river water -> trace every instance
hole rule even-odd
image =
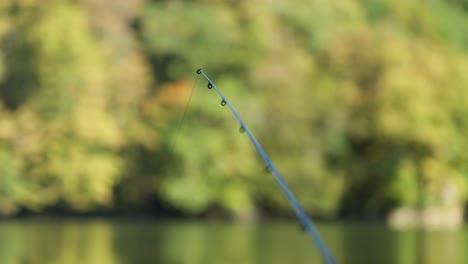
[[[0,264],[7,264],[131,264],[255,264],[323,263],[313,243],[295,221],[283,221],[261,222],[254,224],[241,224],[207,221],[165,221],[134,219],[119,220],[111,219],[61,220],[53,219],[0,220]],[[335,222],[333,223],[319,223],[318,228],[334,255],[338,263],[349,264],[384,264],[388,263],[409,264],[468,264],[468,226],[457,231],[424,232],[415,230],[409,231],[392,231],[382,224]]]

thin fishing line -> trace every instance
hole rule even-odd
[[[199,75],[197,75],[197,76],[191,90],[188,100],[181,118],[178,124],[176,131],[175,137],[171,147],[170,148],[171,153],[174,149],[176,145],[181,128],[186,116],[188,109],[194,93],[197,83]]]
[[[221,105],[229,108],[240,124],[239,132],[246,133],[265,163],[269,172],[273,175],[276,181],[284,193],[287,199],[293,208],[296,215],[302,225],[316,245],[323,259],[325,260],[326,264],[337,264],[334,258],[315,227],[313,223],[304,210],[275,166],[265,151],[256,139],[240,116],[231,104],[219,89],[201,69],[198,69],[196,74],[201,75],[208,81],[208,89],[214,89],[221,98]]]

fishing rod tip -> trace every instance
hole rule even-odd
[[[199,68],[196,72],[197,74],[201,74],[202,70],[200,69]]]

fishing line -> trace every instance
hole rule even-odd
[[[181,128],[186,116],[188,109],[194,93],[197,83],[199,75],[197,73],[197,75],[191,90],[187,103],[185,106],[182,116],[177,126],[177,127],[174,140],[170,148],[170,152],[172,152],[174,149],[176,145],[177,141]]]
[[[267,169],[274,177],[276,181],[284,193],[287,199],[293,208],[296,215],[300,222],[315,244],[326,264],[336,264],[334,258],[315,227],[311,220],[308,216],[279,172],[265,151],[248,128],[245,123],[237,112],[220,90],[201,69],[197,69],[197,75],[202,75],[208,82],[207,87],[216,91],[221,98],[221,106],[229,108],[240,124],[239,132],[246,133],[265,163]]]

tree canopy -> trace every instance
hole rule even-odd
[[[39,212],[53,208],[81,212],[124,208],[167,209],[194,216],[219,210],[237,217],[249,216],[261,210],[288,215],[290,208],[272,178],[268,177],[261,162],[247,138],[238,133],[238,123],[219,104],[218,99],[201,78],[196,79],[195,69],[202,68],[225,93],[263,144],[308,212],[325,217],[344,215],[379,216],[398,206],[428,207],[446,203],[465,204],[468,197],[468,137],[468,56],[468,4],[462,0],[440,1],[369,0],[351,1],[314,1],[126,0],[5,0],[0,3],[0,215],[13,215],[23,211]],[[183,120],[182,116],[193,87],[194,93]]]

